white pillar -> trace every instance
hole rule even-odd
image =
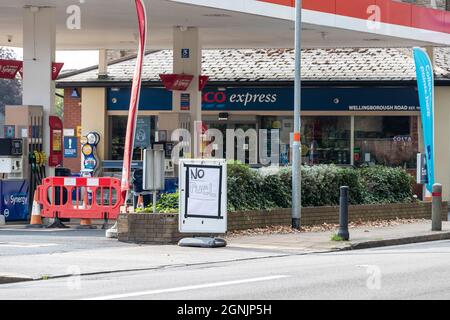
[[[180,112],[181,94],[189,94],[190,102],[190,111],[186,111],[190,113],[190,130],[192,137],[192,142],[194,139],[194,125],[195,121],[201,121],[202,117],[201,112],[201,108],[202,96],[199,90],[199,77],[201,74],[202,68],[201,64],[202,60],[202,49],[199,29],[195,27],[184,28],[174,27],[173,42],[173,73],[178,74],[184,73],[195,76],[193,80],[186,92],[173,91],[173,111]],[[198,148],[193,148],[193,157],[199,157],[199,154],[194,150]]]
[[[434,47],[426,47],[425,49],[430,58],[433,68],[435,67],[434,51]]]
[[[24,60],[23,69],[23,105],[41,105],[44,109],[44,138],[43,143],[46,154],[50,155],[50,142],[49,115],[55,115],[55,83],[52,79],[52,64],[55,58],[56,36],[55,8],[43,8],[33,7],[33,8],[23,8],[23,56]],[[47,175],[54,175],[54,167],[47,171]]]
[[[100,49],[99,52],[99,60],[98,77],[99,79],[103,79],[107,78],[108,74],[107,54],[107,50],[105,49]]]

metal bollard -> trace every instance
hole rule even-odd
[[[338,232],[338,234],[336,234],[344,240],[349,240],[348,221],[348,195],[349,187],[347,186],[343,186],[341,187],[340,188],[340,199],[339,220],[340,224]]]
[[[442,185],[438,183],[437,183],[432,186],[432,231],[442,231]]]

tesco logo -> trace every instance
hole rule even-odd
[[[218,91],[220,92],[208,92],[204,94],[202,98],[203,102],[208,103],[223,103],[227,101],[227,97],[225,92]]]
[[[257,93],[253,94],[248,92],[240,94],[232,94],[228,97],[225,91],[219,91],[217,92],[207,92],[203,94],[202,99],[203,103],[212,104],[223,104],[227,102],[235,104],[236,103],[246,106],[251,103],[276,103],[278,99],[278,94],[265,94]]]

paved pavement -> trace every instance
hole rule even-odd
[[[66,278],[0,285],[0,300],[15,299],[178,299],[182,300],[201,299],[227,300],[232,299],[450,299],[450,240],[400,246],[316,254],[278,256],[191,266],[174,266],[160,269],[86,276],[74,276]]]
[[[416,238],[423,237],[425,241],[429,236],[439,237],[439,235],[450,237],[450,221],[444,221],[443,224],[442,232],[431,232],[431,221],[423,222],[384,227],[362,227],[350,229],[350,241],[337,242],[329,240],[335,232],[330,231],[322,232],[314,232],[290,234],[259,235],[257,236],[243,236],[235,238],[231,238],[229,241],[230,246],[244,248],[258,248],[260,249],[303,252],[321,252],[334,250],[355,248],[373,244],[374,246],[398,244],[399,240],[411,240],[410,242],[420,242],[410,238]]]
[[[420,235],[424,237],[450,235],[450,222],[443,223],[444,233],[430,233],[430,223],[420,223],[383,228],[366,228],[351,229],[351,242],[334,242],[330,240],[332,232],[326,232],[230,238],[228,247],[215,249],[183,248],[173,245],[141,245],[121,243],[113,239],[105,239],[103,230],[27,230],[22,228],[0,227],[0,284],[13,276],[23,279],[37,279],[70,276],[75,271],[84,275],[127,271],[164,269],[185,266],[201,265],[206,266],[219,263],[271,258],[331,251],[373,241],[387,240]]]

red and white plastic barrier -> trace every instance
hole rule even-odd
[[[43,180],[43,184],[38,187],[38,201],[42,206],[41,216],[48,218],[99,219],[117,219],[120,212],[120,208],[123,204],[123,199],[121,193],[121,183],[119,179],[107,177],[97,178],[73,177],[50,177]]]

